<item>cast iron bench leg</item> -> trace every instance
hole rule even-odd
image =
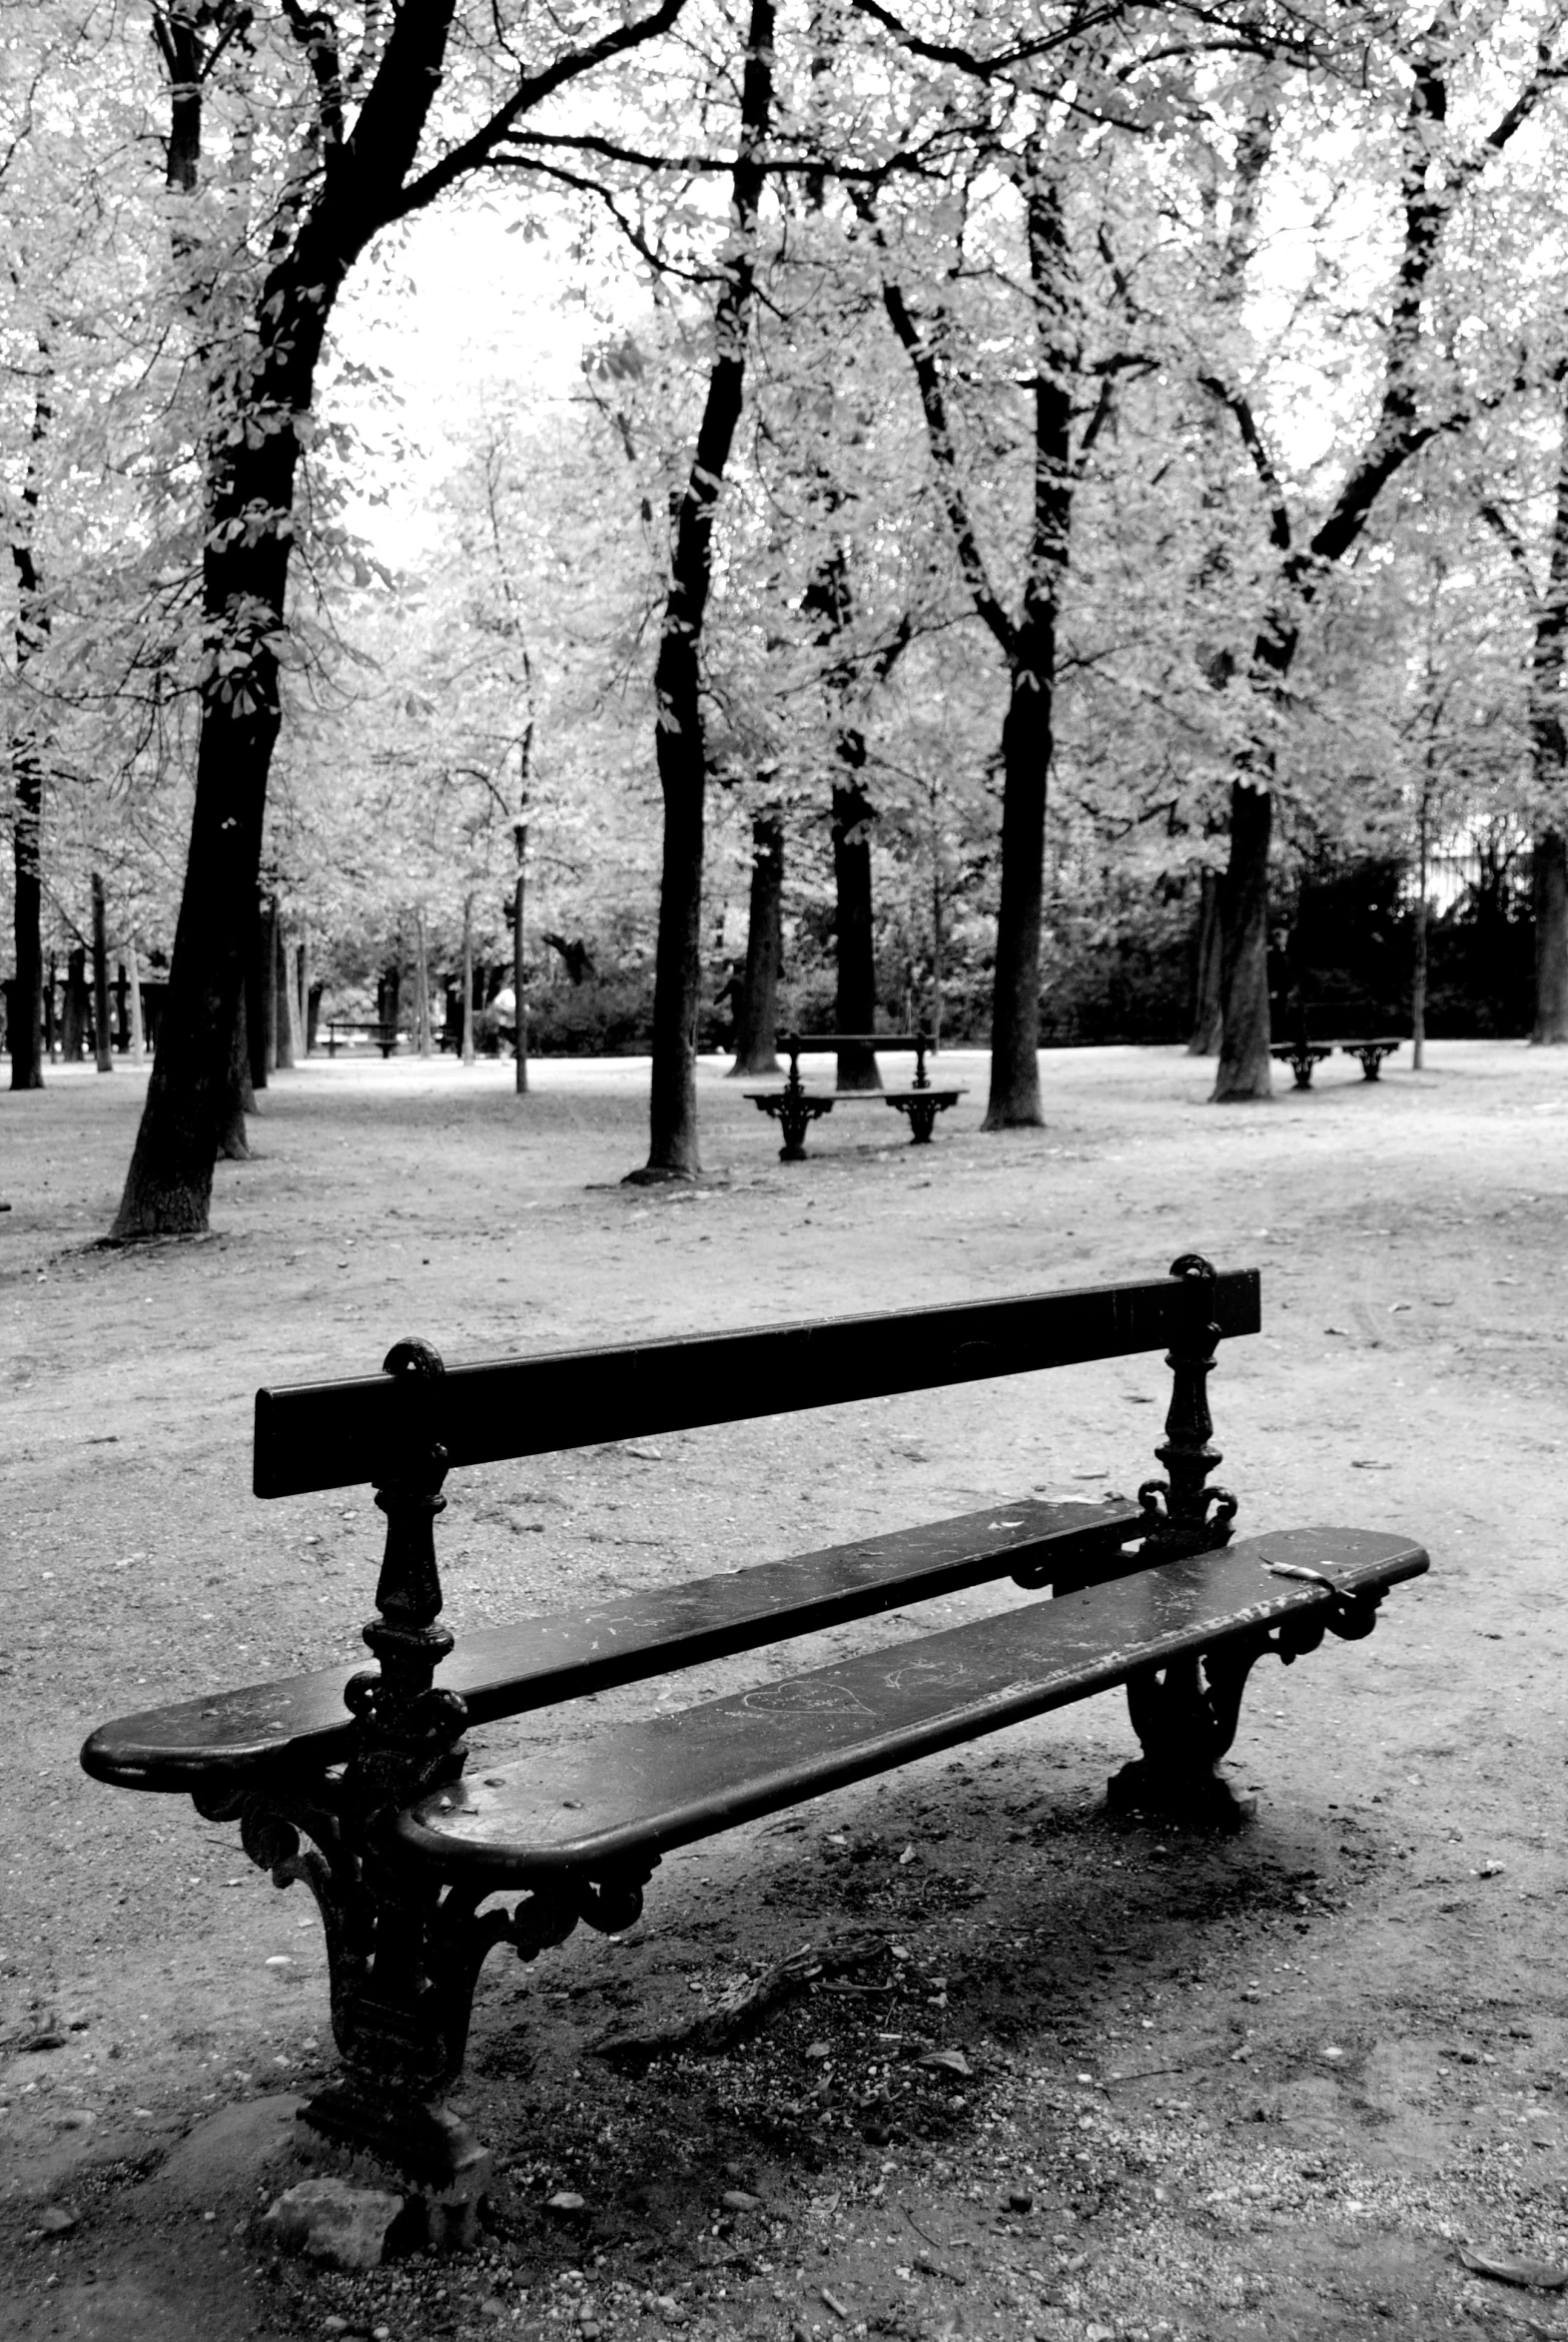
[[[911,1128],[911,1145],[930,1144],[933,1134],[938,1108],[934,1100],[912,1098],[888,1101],[896,1110],[907,1115]]]

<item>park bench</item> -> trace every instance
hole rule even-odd
[[[1404,1045],[1401,1037],[1383,1037],[1313,1042],[1302,1040],[1271,1045],[1271,1055],[1277,1061],[1290,1064],[1293,1072],[1293,1086],[1300,1090],[1310,1089],[1315,1066],[1336,1052],[1352,1056],[1360,1062],[1364,1081],[1378,1081],[1383,1060],[1397,1052]]]
[[[390,1059],[396,1049],[401,1037],[399,1029],[394,1025],[372,1021],[333,1020],[328,1023],[328,1049],[330,1057],[336,1057],[340,1045],[339,1035],[351,1037],[364,1035],[379,1048],[384,1059]]]
[[[371,1483],[389,1524],[375,1617],[363,1631],[380,1671],[333,1670],[185,1701],[101,1727],[81,1753],[91,1776],[133,1789],[189,1795],[209,1822],[238,1823],[244,1851],[282,1887],[303,1880],[324,1917],[340,2073],[304,2110],[311,2129],[397,2167],[422,2205],[432,2246],[470,2235],[489,2155],[446,2101],[461,2068],[475,1978],[489,1950],[504,1943],[529,1961],[583,1925],[614,1935],[638,1919],[644,1888],[666,1852],[1101,1692],[1125,1686],[1142,1754],[1111,1785],[1121,1807],[1233,1824],[1237,1810],[1216,1768],[1233,1737],[1247,1671],[1267,1653],[1288,1663],[1332,1635],[1364,1637],[1387,1588],[1427,1569],[1426,1554],[1403,1535],[1318,1527],[1232,1541],[1235,1499],[1215,1486],[1206,1386],[1217,1340],[1259,1329],[1259,1277],[1185,1255],[1155,1280],[444,1368],[427,1344],[398,1342],[380,1375],[258,1392],[253,1486],[268,1498]],[[1164,1349],[1174,1380],[1157,1477],[1132,1502],[1011,1499],[968,1515],[453,1637],[446,1629],[432,1532],[450,1469]],[[464,1729],[1007,1579],[1039,1599],[641,1722],[584,1730],[523,1763],[465,1771]]]
[[[805,1160],[804,1138],[812,1121],[828,1115],[840,1104],[883,1103],[909,1118],[912,1145],[930,1144],[937,1114],[953,1106],[965,1092],[963,1087],[935,1088],[926,1073],[926,1058],[936,1047],[931,1037],[923,1035],[801,1035],[790,1033],[781,1040],[789,1060],[789,1070],[782,1088],[750,1089],[742,1093],[765,1114],[778,1119],[784,1139],[780,1161]],[[913,1085],[906,1090],[861,1089],[815,1092],[807,1090],[799,1073],[799,1059],[803,1053],[836,1051],[847,1046],[878,1051],[915,1051],[916,1071]]]

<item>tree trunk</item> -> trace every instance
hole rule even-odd
[[[417,906],[414,915],[415,939],[414,997],[414,1022],[416,1055],[422,1059],[428,1059],[432,1049],[430,1030],[428,973],[425,922],[422,906]]]
[[[473,1024],[472,897],[471,893],[464,898],[463,914],[461,974],[461,1065],[471,1067],[475,1062]]]
[[[213,1165],[228,1109],[236,1028],[247,955],[255,957],[256,897],[267,776],[278,727],[276,692],[256,708],[210,696],[203,711],[191,841],[170,977],[148,1096],[112,1238],[124,1242],[157,1235],[204,1232],[208,1224]]]
[[[712,534],[716,505],[742,401],[749,316],[754,281],[756,226],[763,181],[761,150],[771,117],[774,0],[751,0],[742,88],[741,127],[732,182],[732,233],[715,318],[715,352],[693,462],[675,516],[669,587],[655,669],[656,753],[664,810],[650,1089],[650,1150],[646,1166],[629,1175],[633,1182],[693,1177],[699,1168],[695,1089],[695,1039],[700,997],[700,914],[706,761],[699,691],[699,645],[712,576]]]
[[[1001,843],[1001,879],[993,992],[992,1057],[985,1130],[1037,1126],[1042,1122],[1039,1065],[1040,944],[1042,927],[1047,780],[1053,741],[1054,624],[1047,622],[1043,641],[1034,627],[1015,667],[1003,735],[1004,795]]]
[[[101,873],[91,873],[94,1038],[96,1070],[101,1074],[113,1073],[105,888]]]
[[[17,712],[12,734],[15,977],[9,1039],[12,1091],[41,1089],[45,1022],[43,988],[42,909],[43,743],[25,688],[26,667],[50,634],[50,615],[35,560],[34,536],[40,497],[41,451],[54,417],[49,397],[52,375],[46,347],[40,341],[41,377],[35,399],[29,456],[10,545],[18,595],[13,637]]]
[[[781,810],[774,805],[754,815],[746,963],[737,1026],[733,1077],[774,1075],[780,1070],[776,1054],[779,984],[782,966],[782,896],[784,861],[784,830]]]
[[[334,144],[300,212],[281,216],[276,247],[251,313],[244,354],[216,406],[208,447],[202,619],[206,643],[191,841],[155,1063],[112,1241],[203,1231],[207,1227],[215,1156],[227,1108],[239,1002],[253,930],[268,778],[280,723],[278,664],[293,536],[296,475],[327,324],[346,277],[368,242],[396,213],[444,67],[453,0],[395,11],[351,139]],[[189,8],[158,13],[171,82],[173,130],[166,166],[171,190],[193,190],[199,161],[201,77],[186,70],[180,43],[200,28],[201,12]],[[342,104],[330,41],[319,49],[325,108]],[[323,39],[324,19],[311,18],[313,43]],[[192,241],[182,219],[174,240]]]
[[[1073,271],[1059,189],[1034,153],[1026,193],[1026,230],[1034,313],[1034,441],[1032,530],[1021,620],[1012,636],[1009,706],[1003,729],[1004,796],[1001,841],[1001,873],[993,999],[991,1079],[984,1128],[989,1131],[1042,1123],[1039,1068],[1040,975],[1047,789],[1054,742],[1058,607],[1070,559],[1073,486],[1073,392],[1078,361]]]
[[[145,1061],[145,1035],[142,1004],[139,959],[134,941],[128,941],[126,948],[126,964],[128,984],[129,1063],[139,1068]]]
[[[1193,955],[1191,1032],[1186,1055],[1197,1057],[1215,1055],[1219,1050],[1222,1032],[1221,987],[1222,943],[1221,886],[1218,874],[1205,867],[1199,873],[1199,897]]]
[[[12,773],[14,792],[13,838],[15,967],[9,1035],[12,1092],[43,1088],[44,989],[43,980],[41,859],[42,765],[30,735],[19,735],[13,744]]]
[[[295,1014],[292,999],[292,955],[283,918],[275,903],[273,925],[275,943],[274,960],[274,999],[273,1022],[275,1063],[280,1070],[292,1070],[295,1064]]]
[[[85,946],[77,945],[68,954],[62,1042],[62,1055],[67,1062],[78,1062],[84,1057],[89,1016],[90,995],[85,973],[87,956]]]
[[[308,936],[303,935],[297,947],[294,997],[297,1003],[297,1055],[302,1060],[308,1060],[314,1044],[313,1020],[311,1013],[311,959]]]
[[[940,1053],[945,1021],[945,915],[940,846],[934,835],[933,842],[932,894],[932,984],[929,1029],[933,1055]]]
[[[1267,962],[1268,867],[1272,808],[1270,791],[1239,779],[1232,785],[1229,860],[1222,886],[1222,924],[1221,985],[1223,1012],[1221,1047],[1211,1102],[1239,1102],[1269,1099],[1272,1090]]]
[[[1568,836],[1559,828],[1547,828],[1536,835],[1533,854],[1533,902],[1535,926],[1535,1019],[1532,1037],[1534,1045],[1568,1045]]]
[[[264,1072],[269,1078],[279,1067],[278,931],[279,925],[277,899],[274,895],[268,899],[262,918],[262,942],[261,951]]]
[[[528,1053],[527,1008],[525,995],[524,928],[526,858],[528,831],[527,820],[520,818],[513,826],[515,862],[515,883],[512,901],[512,985],[514,1000],[514,1095],[526,1095],[528,1090]]]
[[[841,1032],[870,1033],[876,1028],[876,987],[869,829],[876,816],[857,779],[835,784],[832,794],[832,833],[836,904],[836,1029]],[[873,1048],[840,1049],[837,1056],[837,1088],[847,1091],[881,1091],[882,1085]],[[839,742],[846,762],[854,761],[859,736],[851,732]]]
[[[256,1093],[267,1088],[266,1024],[265,1005],[267,985],[265,954],[269,948],[264,903],[259,894],[254,899],[243,955],[243,1030],[246,1037],[248,1082],[254,1107]]]
[[[242,983],[237,1006],[226,1089],[220,1113],[217,1151],[222,1160],[251,1161],[246,1118],[256,1105],[251,1080],[250,1050],[247,1033],[246,990]]]

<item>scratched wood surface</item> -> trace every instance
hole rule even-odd
[[[463,1635],[436,1681],[462,1694],[476,1724],[975,1586],[1026,1568],[1076,1576],[1139,1566],[1122,1548],[1145,1524],[1137,1507],[1125,1502],[1048,1502],[1028,1497],[919,1527],[600,1602]],[[332,1762],[348,1757],[353,1726],[343,1703],[344,1686],[358,1668],[346,1666],[272,1683],[249,1686],[119,1719],[95,1731],[83,1749],[82,1764],[97,1778],[127,1786],[181,1790],[214,1770]]]
[[[1427,1570],[1423,1548],[1395,1534],[1317,1528],[1275,1533],[992,1617],[555,1748],[503,1772],[470,1774],[450,1793],[424,1802],[397,1825],[401,1845],[445,1874],[488,1877],[499,1887],[641,1860],[1126,1682],[1133,1671],[1206,1649],[1235,1634],[1329,1602],[1324,1589],[1268,1574],[1268,1561],[1325,1572],[1347,1593],[1387,1586]]]

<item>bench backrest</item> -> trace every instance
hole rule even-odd
[[[981,1302],[921,1308],[714,1335],[684,1336],[456,1366],[425,1386],[420,1399],[429,1433],[444,1445],[448,1467],[471,1465],[1134,1354],[1202,1339],[1206,1328],[1223,1337],[1255,1333],[1261,1324],[1258,1271],[1205,1272]],[[398,1451],[408,1432],[405,1386],[392,1372],[364,1377],[262,1389],[257,1397],[253,1487],[259,1497],[278,1497],[397,1478]]]
[[[829,1053],[848,1047],[868,1047],[874,1050],[904,1051],[915,1050],[930,1052],[935,1046],[931,1036],[924,1034],[852,1034],[848,1033],[814,1034],[789,1033],[781,1037],[780,1045],[790,1054]]]

